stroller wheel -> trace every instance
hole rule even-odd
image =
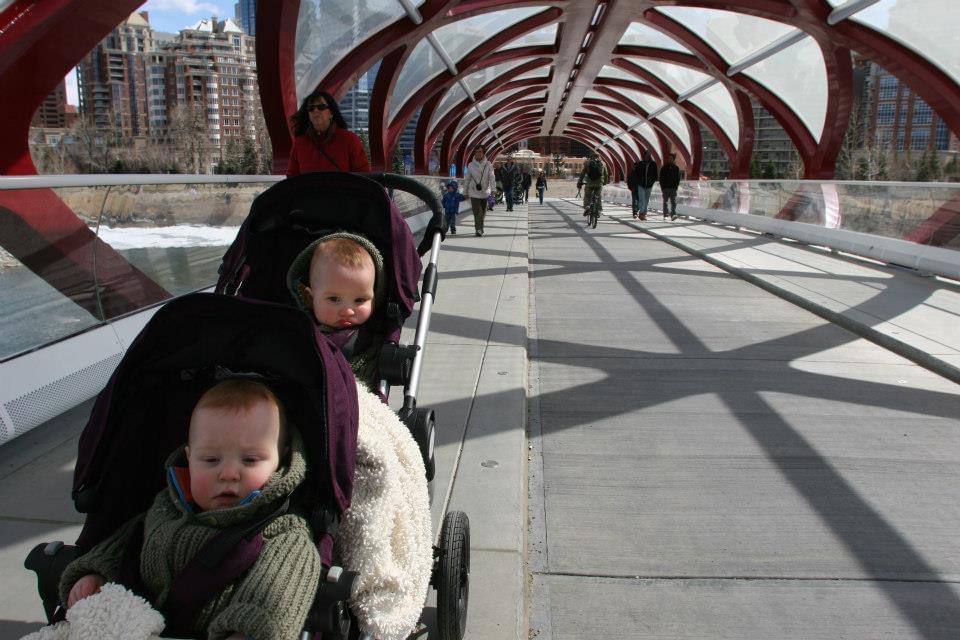
[[[470,545],[469,521],[466,513],[459,511],[453,511],[446,514],[441,530],[440,543],[441,555],[439,562],[437,581],[437,623],[440,640],[462,640],[465,631],[469,592]]]

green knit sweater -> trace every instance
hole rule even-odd
[[[302,440],[292,429],[292,448],[289,465],[278,469],[263,488],[261,494],[246,505],[206,512],[189,513],[172,485],[159,493],[148,511],[125,524],[113,535],[70,564],[60,580],[61,601],[66,602],[69,590],[78,579],[89,573],[98,573],[110,581],[116,579],[124,545],[135,523],[144,517],[144,542],[140,557],[140,570],[144,585],[155,607],[163,607],[172,581],[206,542],[222,528],[264,516],[272,510],[303,481],[306,471]],[[257,640],[295,640],[302,629],[319,582],[321,562],[306,521],[298,515],[286,514],[277,518],[263,530],[264,546],[258,559],[243,577],[226,588],[203,608],[194,627],[194,636],[218,640],[238,631]],[[167,465],[185,466],[186,458],[182,448],[170,456]]]

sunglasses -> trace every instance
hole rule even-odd
[[[316,110],[320,110],[321,111],[329,109],[329,105],[323,104],[314,104],[307,107],[307,112],[312,112]]]

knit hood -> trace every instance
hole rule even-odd
[[[338,238],[348,239],[356,242],[362,246],[372,258],[375,270],[374,297],[374,310],[379,309],[384,301],[385,295],[385,281],[384,260],[376,246],[364,236],[347,232],[331,232],[312,242],[296,256],[287,273],[287,285],[297,307],[307,313],[310,317],[314,318],[312,306],[307,299],[305,288],[309,287],[309,267],[315,249],[320,243]],[[320,325],[324,331],[332,331],[337,328]]]
[[[281,464],[260,490],[243,499],[237,506],[209,511],[198,511],[189,490],[190,479],[185,446],[179,448],[168,457],[165,467],[167,471],[168,494],[171,501],[181,513],[194,514],[215,526],[226,527],[251,518],[254,513],[274,507],[277,501],[290,495],[296,487],[304,481],[306,473],[306,464],[304,443],[297,429],[288,425],[289,443],[290,448],[285,465]]]

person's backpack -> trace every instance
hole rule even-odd
[[[599,180],[602,178],[603,168],[601,162],[597,159],[590,159],[587,165],[587,174],[590,180]]]

